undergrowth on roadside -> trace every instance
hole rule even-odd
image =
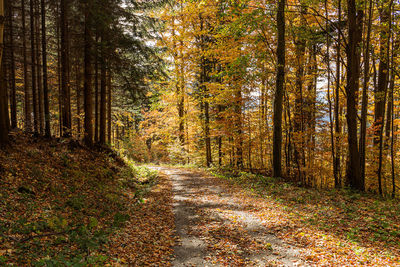
[[[8,150],[0,151],[0,265],[33,266],[74,266],[103,265],[111,260],[105,247],[113,233],[122,227],[133,216],[132,209],[143,202],[143,197],[157,181],[157,173],[145,167],[137,167],[131,162],[121,160],[112,150],[90,150],[70,140],[50,140],[42,139],[32,140],[30,136],[17,136]]]

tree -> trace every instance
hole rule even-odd
[[[347,171],[347,178],[349,185],[353,188],[364,192],[364,181],[362,180],[360,168],[360,157],[358,145],[357,110],[357,98],[359,86],[360,66],[360,46],[362,30],[363,10],[357,5],[355,0],[347,0],[348,10],[348,39],[346,48],[347,62],[347,82],[346,87],[347,99],[347,114],[346,116],[348,128],[348,138],[349,160]]]
[[[14,45],[14,38],[13,29],[14,31],[13,20],[14,15],[13,10],[12,3],[8,3],[7,5],[8,11],[8,19],[9,37],[9,41],[10,63],[10,88],[11,94],[10,98],[11,110],[11,128],[17,128],[17,106],[16,95],[15,66]]]
[[[380,49],[379,62],[378,85],[377,89],[375,93],[375,119],[374,123],[375,129],[375,136],[374,143],[379,145],[379,153],[377,174],[378,178],[378,186],[379,194],[383,196],[382,181],[382,172],[383,142],[384,119],[386,110],[387,90],[388,86],[389,68],[389,57],[390,35],[390,27],[391,21],[390,16],[391,6],[393,2],[392,0],[390,1],[384,1],[381,6],[379,10],[380,14],[381,31],[380,32]]]
[[[107,98],[106,100],[107,95],[106,76],[106,61],[105,50],[104,45],[105,47],[104,34],[100,45],[101,46],[100,50],[101,55],[100,64],[100,112],[99,116],[100,116],[99,130],[100,132],[99,137],[99,141],[102,145],[106,144],[106,130],[107,124],[106,126],[107,119],[106,114],[107,116],[106,108]]]
[[[274,115],[273,119],[274,123],[273,134],[273,173],[274,177],[282,177],[282,166],[281,162],[282,158],[282,120],[283,98],[284,91],[285,69],[285,0],[281,0],[278,2],[277,13],[277,29],[278,33],[277,46],[277,65],[276,84],[276,88],[274,102],[274,109],[273,113]]]
[[[43,91],[44,109],[45,131],[45,136],[50,138],[51,134],[50,117],[49,102],[48,83],[47,60],[47,51],[46,28],[46,10],[45,1],[41,0],[41,13],[42,47],[42,61],[43,83]]]
[[[71,113],[70,92],[69,69],[69,64],[68,25],[68,21],[67,23],[69,5],[67,4],[67,0],[61,0],[60,5],[60,17],[61,39],[61,48],[60,46],[61,54],[61,97],[60,101],[62,102],[62,119],[63,137],[71,137]]]
[[[3,57],[4,35],[4,25],[5,15],[4,4],[4,0],[0,0],[0,71],[1,75],[0,80],[0,144],[3,145],[8,143],[8,133],[9,129],[8,118],[8,109],[7,92],[6,94],[7,89],[4,77],[3,76],[4,71]]]
[[[30,103],[31,93],[28,82],[28,70],[26,42],[26,36],[25,15],[25,0],[21,0],[21,18],[22,30],[23,62],[24,84],[24,89],[25,97],[24,101],[25,113],[25,130],[29,132],[30,131],[32,131],[31,105]]]
[[[85,16],[84,37],[85,41],[84,54],[84,110],[85,114],[84,123],[84,141],[87,146],[91,146],[93,143],[93,105],[92,82],[92,35],[90,30],[92,26],[91,11],[92,6],[91,4],[91,0],[89,0],[84,4]]]
[[[38,102],[37,90],[36,69],[36,55],[35,50],[36,52],[35,41],[35,24],[34,1],[30,0],[30,33],[31,55],[31,85],[32,91],[33,105],[33,109],[34,133],[37,134],[39,133],[39,123]]]

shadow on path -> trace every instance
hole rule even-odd
[[[151,167],[170,176],[173,186],[176,232],[180,239],[179,243],[174,249],[174,255],[173,266],[304,266],[305,264],[299,257],[300,249],[287,244],[272,234],[263,226],[263,222],[249,212],[253,207],[240,202],[226,190],[212,182],[215,178],[205,177],[192,171],[160,167]]]

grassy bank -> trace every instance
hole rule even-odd
[[[144,202],[145,195],[157,181],[157,173],[144,167],[136,167],[132,164],[121,159],[111,150],[88,149],[71,140],[36,139],[17,133],[10,147],[0,152],[0,265],[68,266],[102,265],[119,259],[112,257],[107,248],[111,236],[122,229],[132,217],[137,206]]]

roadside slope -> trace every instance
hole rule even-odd
[[[168,192],[168,183],[166,179],[158,178],[155,172],[125,162],[109,149],[88,149],[72,139],[50,139],[34,138],[21,133],[14,133],[10,147],[0,152],[0,266],[11,264],[18,266],[86,266],[90,265],[97,266],[134,262],[139,258],[143,261],[152,261],[156,252],[161,262],[169,257],[173,238],[172,214]],[[115,242],[115,237],[120,236],[125,232],[134,233],[136,239],[146,244],[158,242],[159,248],[157,252],[140,250],[137,243],[128,247],[124,244]],[[152,235],[152,231],[157,231],[158,236]],[[151,229],[156,224],[156,230]]]

